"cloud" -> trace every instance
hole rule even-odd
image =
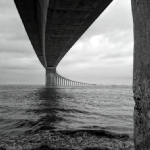
[[[84,34],[81,38],[83,39],[85,38],[89,38],[94,35],[104,34],[108,36],[110,36],[110,38],[114,38],[116,31],[117,33],[121,31],[128,32],[132,33],[132,29],[133,25],[131,9],[131,1],[129,0],[119,1],[121,0],[114,0],[106,9],[96,20],[89,28]]]
[[[43,83],[44,85],[45,80],[44,78],[45,72],[36,55],[26,33],[23,25],[19,15],[16,8],[13,0],[9,1],[10,0],[1,0],[0,3],[0,73],[0,84],[26,84],[26,83],[30,84],[34,84]]]
[[[104,12],[93,24],[86,32],[77,42],[62,60],[58,67],[58,72],[62,75],[71,79],[85,82],[96,83],[100,84],[103,83],[108,83],[113,84],[117,83],[128,84],[132,84],[133,64],[133,27],[131,9],[131,5],[129,0],[123,1],[116,0],[112,2],[112,3]]]
[[[0,23],[0,39],[11,40],[24,40],[28,41],[28,38],[21,20],[17,10],[15,6],[14,7],[14,2],[12,1],[5,0],[1,0],[0,3],[0,20],[1,18]]]

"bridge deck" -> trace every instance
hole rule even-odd
[[[35,51],[40,61],[45,68],[50,67],[56,67],[60,61],[68,51],[81,36],[87,29],[95,20],[105,9],[109,5],[112,0],[49,0],[14,0],[22,20],[28,35]]]

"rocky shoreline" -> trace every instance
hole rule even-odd
[[[22,136],[10,139],[10,137],[0,138],[0,150],[57,150],[61,149],[68,150],[91,150],[95,149],[104,150],[134,150],[134,145],[132,140],[130,139],[124,138],[118,139],[120,138],[111,138],[93,135],[93,134],[85,132],[76,132],[72,133],[56,132],[45,131],[34,134]]]

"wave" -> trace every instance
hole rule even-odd
[[[74,135],[79,133],[81,134],[82,132],[82,134],[86,133],[99,137],[104,137],[108,138],[112,139],[110,138],[117,139],[128,139],[133,140],[133,136],[131,134],[127,133],[119,133],[106,130],[96,130],[92,129],[88,130],[83,130],[85,129],[79,130],[79,129],[77,130],[56,130],[56,131],[66,135]]]

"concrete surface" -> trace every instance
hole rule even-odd
[[[133,88],[135,104],[134,111],[134,138],[135,150],[150,150],[150,1],[148,0],[132,0],[132,10],[133,14],[134,30],[134,65],[133,84]]]
[[[14,0],[17,8],[26,30],[30,40],[37,55],[40,61],[45,68],[50,67],[56,67],[60,61],[69,50],[81,36],[89,27],[95,20],[106,8],[110,4],[112,0],[49,0]]]

